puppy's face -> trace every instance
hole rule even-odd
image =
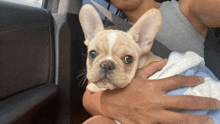
[[[125,32],[117,30],[104,30],[102,22],[97,12],[92,6],[87,4],[88,5],[84,5],[80,11],[79,16],[80,21],[85,37],[85,44],[88,48],[87,67],[87,78],[97,86],[100,88],[106,88],[112,90],[118,88],[122,88],[126,86],[131,82],[135,75],[141,56],[149,52],[152,46],[155,37],[157,33],[160,29],[162,21],[162,17],[159,11],[155,9],[150,10],[144,14],[128,32]]]
[[[101,88],[107,88],[112,90],[116,88],[122,88],[126,86],[130,83],[134,76],[137,69],[140,52],[139,50],[139,46],[134,42],[133,38],[126,33],[118,30],[104,30],[97,34],[97,35],[91,42],[88,46],[87,68],[87,76],[88,80],[89,80]]]

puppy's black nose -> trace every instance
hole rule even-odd
[[[111,61],[105,61],[101,63],[100,66],[103,73],[107,74],[113,72],[111,71],[115,69],[114,63]]]

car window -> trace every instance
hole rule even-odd
[[[12,2],[15,3],[22,4],[30,6],[38,7],[41,8],[42,2],[42,0],[2,0],[4,1]],[[1,1],[1,0],[0,0],[0,1]]]

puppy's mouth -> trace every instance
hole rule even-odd
[[[97,87],[101,88],[105,88],[111,90],[122,88],[126,87],[129,84],[123,81],[126,79],[123,78],[123,79],[119,77],[123,77],[123,76],[109,74],[105,75],[106,74],[100,74],[99,72],[99,74],[95,76],[93,74],[92,78],[89,78],[90,77],[89,75],[88,80],[89,80],[94,83]]]
[[[108,78],[105,76],[105,77],[95,82],[92,82],[96,84],[96,86],[98,86],[100,88],[106,88],[110,90],[112,90],[116,88],[117,87],[113,82],[112,84],[112,80]]]

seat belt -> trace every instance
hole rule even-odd
[[[92,0],[90,0],[98,10],[102,13],[115,25],[115,29],[126,31],[128,31],[133,25],[120,18],[120,17],[114,14],[108,10]],[[151,52],[152,52],[156,55],[161,57],[162,58],[168,58],[169,55],[172,51],[164,45],[155,39],[152,47]]]
[[[220,78],[220,39],[220,27],[216,32],[218,33],[213,33],[213,32],[209,27],[204,45],[205,47],[204,53],[206,54],[204,56],[206,65],[215,75],[219,80]],[[132,26],[131,24],[125,21],[116,15],[115,15],[108,10],[103,7],[97,3],[92,0],[90,0],[95,6],[98,10],[99,10],[114,24],[117,29],[125,31],[129,30]],[[164,45],[155,39],[151,50],[154,54],[163,58],[168,58],[169,55],[172,51]],[[216,37],[217,35],[218,39]]]

